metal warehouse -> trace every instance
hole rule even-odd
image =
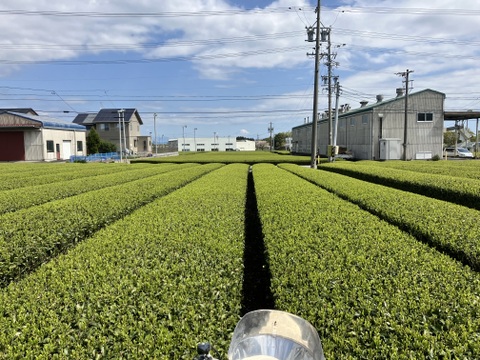
[[[36,161],[69,160],[71,155],[86,155],[86,127],[84,126],[65,122],[47,117],[40,116],[32,110],[22,112],[14,111],[10,110],[0,110],[0,161]]]
[[[336,132],[336,144],[342,152],[350,153],[354,158],[367,160],[408,159],[429,159],[436,155],[442,157],[443,145],[444,117],[444,106],[445,94],[431,89],[427,89],[408,95],[408,107],[406,112],[405,105],[406,97],[399,88],[395,98],[384,101],[382,96],[377,96],[377,102],[369,105],[367,101],[361,102],[360,108],[350,109],[348,105],[340,107],[337,125],[333,120],[333,129],[334,137]],[[293,152],[301,154],[311,154],[312,122],[292,128],[292,142]],[[327,155],[329,139],[328,113],[324,115],[318,122],[317,148],[320,154]],[[405,124],[406,124],[407,141],[404,146]]]

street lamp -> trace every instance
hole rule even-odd
[[[194,128],[194,149],[195,153],[197,151],[196,148],[196,132],[197,128]]]

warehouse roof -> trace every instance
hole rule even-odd
[[[58,119],[54,119],[46,116],[33,115],[24,113],[9,111],[0,111],[0,127],[7,128],[42,128],[55,129],[68,130],[87,131],[85,126],[63,121]],[[20,120],[21,121],[16,121],[12,119],[12,116]],[[2,116],[6,114],[11,116],[8,117]]]
[[[458,120],[463,120],[476,119],[480,118],[480,112],[478,111],[474,111],[469,110],[465,111],[445,111],[444,114],[444,119],[449,121]]]

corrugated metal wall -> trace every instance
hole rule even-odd
[[[360,159],[379,159],[380,149],[379,142],[381,138],[396,138],[401,139],[403,145],[405,117],[405,103],[403,97],[370,106],[363,111],[361,108],[352,110],[350,116],[349,113],[341,114],[337,130],[337,145],[352,151],[355,158]],[[443,112],[444,94],[429,89],[409,96],[407,128],[408,132],[407,139],[407,159],[421,158],[425,153],[442,156],[443,136]],[[292,128],[294,151],[299,153],[310,154],[312,123]],[[328,121],[324,119],[320,121],[318,128],[318,148],[322,154],[326,154],[328,141]],[[417,118],[419,113],[433,113],[433,121],[419,122]],[[380,118],[382,118],[382,130],[380,134]]]

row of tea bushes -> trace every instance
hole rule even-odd
[[[316,327],[322,340],[327,359],[469,359],[480,358],[480,275],[446,256],[419,242],[413,237],[352,204],[287,171],[269,165],[255,165],[253,169],[258,205],[272,276],[272,288],[278,309],[285,310],[304,317]]]
[[[339,173],[367,181],[373,182],[407,191],[416,193],[480,210],[480,182],[475,179],[463,178],[454,176],[431,174],[401,170],[392,168],[382,167],[375,165],[358,165],[355,163],[343,161],[345,162],[326,163],[319,166],[319,169]]]
[[[23,279],[11,284],[0,292],[0,358],[11,359],[192,359],[196,354],[196,343],[210,340],[225,358],[232,331],[239,318],[242,284],[245,205],[248,166],[238,164],[225,166],[204,176],[182,188],[143,207],[121,220],[103,229],[65,254],[58,257]]]
[[[287,164],[280,165],[280,167],[294,173],[351,202],[410,233],[410,234],[470,266],[478,272],[480,269],[480,214],[478,210],[408,192],[370,183],[343,175],[322,171],[318,171]]]
[[[384,168],[392,168],[407,171],[412,171],[430,174],[434,174],[451,176],[467,178],[480,180],[480,170],[479,163],[476,161],[464,160],[466,161],[409,161],[392,160],[383,162],[375,161],[360,161],[355,163],[358,165],[376,166]]]
[[[52,201],[76,195],[90,191],[96,190],[160,174],[175,169],[175,166],[179,169],[182,167],[189,166],[189,164],[181,165],[170,165],[166,165],[144,167],[140,166],[134,167],[128,171],[116,172],[100,175],[93,175],[91,174],[87,177],[83,177],[70,180],[61,181],[61,176],[58,174],[58,181],[53,183],[17,188],[9,190],[0,191],[0,215],[7,212],[11,212]],[[35,177],[35,174],[30,175]]]
[[[39,164],[30,164],[35,166],[29,167],[30,171],[15,172],[14,170],[24,164],[4,164],[10,166],[4,166],[0,176],[0,191],[52,183],[59,183],[70,180],[83,178],[91,176],[106,174],[111,174],[115,172],[126,172],[135,168],[124,164],[106,164],[92,163],[90,164],[55,164],[55,166],[48,166],[46,170]]]
[[[0,285],[4,286],[18,276],[29,272],[44,262],[49,260],[68,247],[81,241],[90,236],[101,228],[121,218],[158,197],[165,195],[207,173],[222,166],[218,164],[202,165],[197,165],[147,178],[82,194],[17,211],[0,216]]]

